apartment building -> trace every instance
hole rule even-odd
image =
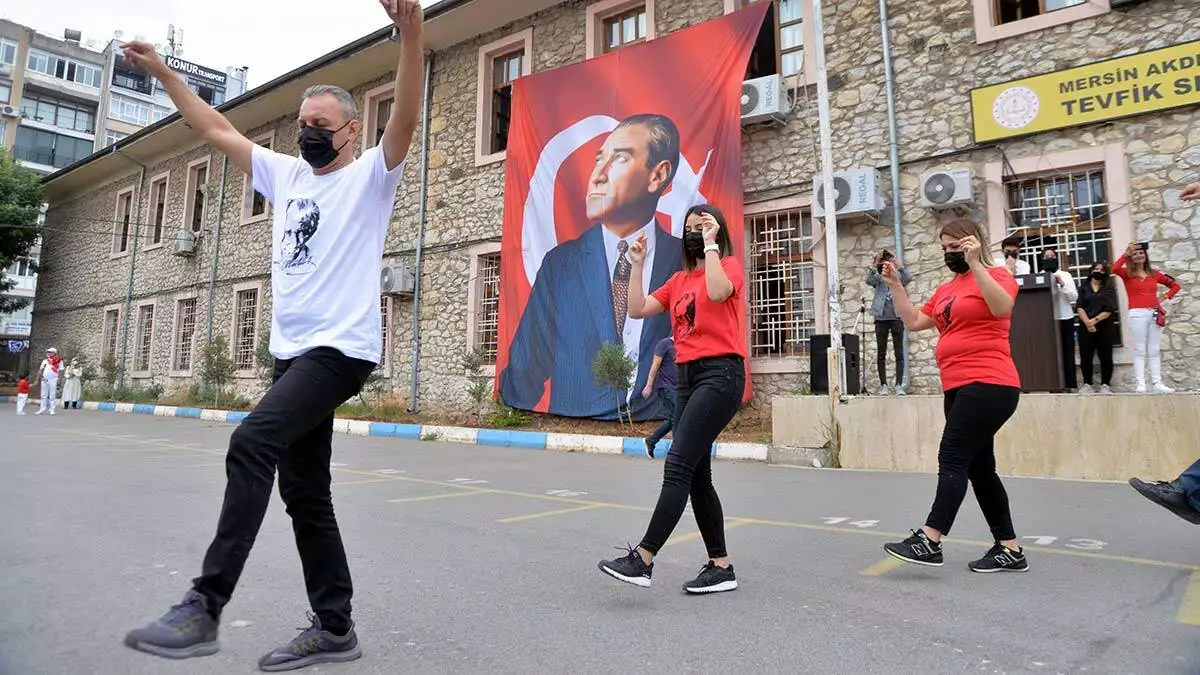
[[[1079,276],[1093,260],[1112,260],[1131,241],[1148,241],[1156,264],[1191,289],[1200,281],[1200,214],[1177,201],[1180,186],[1200,174],[1200,98],[1186,91],[1163,101],[1091,98],[1088,84],[1163,69],[1155,55],[1192,51],[1192,58],[1160,58],[1185,81],[1195,71],[1200,0],[968,0],[946,3],[889,3],[899,183],[890,181],[889,119],[878,2],[863,0],[826,0],[824,13],[834,165],[842,185],[868,185],[868,190],[843,190],[838,204],[841,319],[845,332],[871,332],[859,322],[867,268],[878,249],[898,249],[915,278],[909,293],[922,300],[946,277],[936,231],[944,219],[967,214],[985,223],[994,242],[1013,232],[1024,235],[1031,263],[1043,246],[1068,250],[1068,267]],[[386,265],[412,270],[420,242],[421,269],[379,300],[386,349],[381,370],[399,396],[408,397],[414,378],[423,410],[459,410],[468,400],[460,355],[478,346],[495,355],[508,109],[513,80],[654,40],[741,8],[745,0],[443,0],[426,9],[428,47],[434,56],[428,127],[419,129],[412,157],[428,142],[427,173],[410,161],[387,241]],[[45,258],[53,262],[39,282],[33,339],[38,348],[68,339],[123,360],[133,380],[183,388],[195,372],[196,348],[210,335],[226,335],[245,388],[254,389],[254,350],[270,318],[270,207],[235,168],[176,120],[123,139],[120,153],[103,153],[46,181],[49,209]],[[808,387],[811,337],[829,332],[829,284],[823,223],[814,217],[814,178],[819,171],[813,28],[806,1],[778,0],[771,9],[746,73],[743,176],[750,343],[756,397],[750,413],[769,411],[770,396]],[[285,153],[297,153],[294,121],[302,90],[318,81],[344,86],[358,98],[366,144],[376,142],[390,107],[397,46],[385,28],[221,106],[224,113],[254,141]],[[1200,373],[1190,365],[1200,350],[1200,334],[1189,319],[1200,307],[1200,295],[1186,291],[1165,331],[1164,370],[1175,387],[1200,389]],[[939,391],[930,335],[911,339],[912,393]],[[764,114],[754,106],[768,91],[784,93],[786,104]],[[874,363],[873,340],[863,339],[862,361]],[[422,183],[428,188],[425,221],[417,206]],[[1044,118],[1029,114],[1039,105],[1064,112]],[[1121,349],[1118,373],[1128,373],[1129,353]],[[1057,77],[1066,83],[1045,88],[1043,77]]]

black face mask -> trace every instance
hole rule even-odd
[[[946,251],[944,254],[944,260],[947,267],[953,272],[957,274],[962,274],[967,272],[970,268],[969,264],[966,259],[966,254],[961,251]]]
[[[1057,261],[1048,259],[1043,261],[1043,269],[1048,273],[1053,273],[1059,271],[1059,265]]]
[[[1007,258],[1011,258],[1014,259],[1018,257],[1018,252],[1011,250],[1005,250],[1003,255]]]
[[[334,134],[347,126],[351,122],[347,121],[343,126],[335,130],[310,126],[304,126],[299,132],[299,145],[301,153],[301,157],[315,169],[321,169],[332,163],[337,157],[341,149],[348,143],[349,139],[339,147],[334,148],[333,143]]]
[[[1091,278],[1097,281],[1104,281],[1108,276],[1102,271],[1095,271],[1090,274]]]
[[[702,233],[693,231],[689,231],[684,234],[683,239],[685,250],[690,257],[694,259],[699,259],[704,257],[705,242]]]

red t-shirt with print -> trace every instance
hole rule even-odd
[[[935,355],[940,372],[943,391],[949,391],[974,382],[1020,388],[1020,379],[1011,355],[1010,338],[1010,317],[994,317],[982,296],[973,273],[959,275],[939,287],[921,312],[934,318],[939,335]],[[1003,267],[989,268],[989,273],[1011,297],[1015,298],[1018,290],[1015,278]]]
[[[734,293],[722,303],[713,302],[708,296],[704,269],[677,272],[660,288],[651,294],[670,315],[675,341],[677,363],[686,363],[709,357],[735,355],[747,358],[746,336],[741,324],[738,308],[743,299],[744,285],[744,272],[741,263],[730,255],[721,259],[721,266],[733,285]]]

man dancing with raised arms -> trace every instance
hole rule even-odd
[[[278,467],[280,494],[292,522],[312,611],[312,625],[292,641],[264,655],[258,665],[264,671],[290,670],[318,663],[354,660],[362,655],[351,617],[352,583],[332,504],[330,467],[334,410],[358,392],[380,359],[381,329],[378,318],[379,270],[395,196],[418,119],[423,74],[422,11],[419,0],[379,0],[400,32],[400,53],[393,109],[380,143],[355,160],[354,149],[361,131],[354,100],[343,88],[321,85],[307,89],[297,118],[301,159],[276,153],[249,141],[226,119],[196,96],[164,63],[151,45],[134,41],[123,46],[125,57],[161,81],[185,120],[211,145],[226,154],[252,181],[253,188],[275,206],[272,225],[272,318],[270,350],[275,359],[274,384],[231,436],[226,462],[227,484],[216,533],[191,590],[161,618],[127,635],[126,646],[173,659],[215,654],[220,613],[231,596],[263,520]]]

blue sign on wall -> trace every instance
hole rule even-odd
[[[21,354],[29,349],[29,340],[7,340],[7,351],[12,354]]]

